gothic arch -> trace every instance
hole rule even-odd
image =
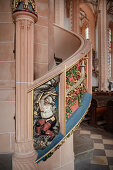
[[[95,49],[96,47],[96,45],[95,38],[96,40],[95,35],[96,37],[95,30],[95,20],[96,22],[95,16],[92,10],[89,5],[88,5],[85,3],[80,3],[80,8],[86,13],[88,20],[89,31],[91,43],[92,43],[92,48]],[[84,24],[86,24],[85,22]]]

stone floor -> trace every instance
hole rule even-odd
[[[74,144],[75,162],[75,170],[113,170],[113,134],[111,134],[99,128],[96,128],[92,127],[85,123],[82,123],[78,129],[74,132]],[[0,157],[0,170],[12,170],[12,155],[10,154],[1,154]]]
[[[12,170],[12,154],[0,154],[0,170]]]
[[[92,127],[85,123],[82,123],[80,127],[78,129],[74,134],[74,144],[75,162],[75,170],[113,170],[113,135],[99,128],[96,128]]]

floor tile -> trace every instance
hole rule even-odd
[[[95,134],[91,134],[90,138],[91,137],[93,139],[102,139],[102,135]]]
[[[99,130],[101,129],[95,128],[90,130],[92,134],[96,134],[101,135],[103,134],[103,131]]]
[[[106,144],[113,144],[113,140],[111,139],[103,139],[103,143]]]
[[[88,159],[84,160],[82,160],[79,162],[75,164],[74,169],[77,170],[90,170],[91,168],[90,160]],[[70,168],[70,170],[71,170],[71,169]]]
[[[103,133],[102,136],[103,134],[103,139],[109,139],[113,140],[113,134],[105,131],[104,135]]]
[[[112,141],[113,138],[113,137],[112,137],[109,135],[102,135],[102,138],[105,139],[111,139]]]
[[[106,156],[109,157],[113,157],[113,150],[105,150]]]
[[[108,162],[106,157],[104,156],[94,156],[92,161],[91,159],[91,164],[95,164],[104,165],[108,165]]]
[[[79,134],[83,137],[90,138],[90,134]]]
[[[0,170],[11,170],[12,168],[12,154],[0,154]]]
[[[113,166],[113,157],[107,157],[108,163],[108,164]]]
[[[113,170],[113,166],[109,166],[109,169],[112,170]]]
[[[80,134],[91,134],[91,132],[87,130],[80,130]]]
[[[94,156],[106,156],[105,151],[100,149],[95,149],[93,153]]]
[[[104,148],[107,150],[113,150],[113,145],[109,144],[104,144]]]
[[[92,127],[88,125],[82,124],[80,127],[82,128],[79,131],[80,136],[85,139],[92,139],[94,148],[93,154],[93,158],[89,159],[91,160],[90,165],[85,159],[83,165],[80,160],[79,166],[78,163],[75,170],[113,170],[113,135],[110,133],[103,130],[103,129]],[[88,143],[87,141],[86,143]],[[82,147],[81,145],[80,147]],[[77,144],[76,145],[77,147]]]
[[[89,170],[109,170],[109,166],[107,165],[102,165],[92,164],[90,168],[91,169],[86,169]]]
[[[93,139],[94,143],[103,143],[103,140],[101,139]]]
[[[94,149],[104,149],[104,145],[100,143],[94,143]]]

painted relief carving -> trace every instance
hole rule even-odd
[[[33,130],[34,144],[34,148],[37,150],[41,149],[45,149],[52,141],[59,131],[58,112],[58,88],[59,76],[56,77],[52,79],[40,86],[34,89],[34,107],[33,124]]]
[[[35,1],[33,0],[12,0],[11,4],[13,12],[17,10],[17,9],[21,10],[19,9],[24,9],[35,12],[36,10]]]
[[[86,92],[87,88],[87,57],[85,57],[82,59],[66,72],[66,120],[68,119],[77,108],[81,106],[81,99],[84,93]]]

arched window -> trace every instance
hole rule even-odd
[[[88,25],[85,30],[85,38],[88,39],[89,39],[89,30]]]
[[[88,24],[89,26],[89,21],[85,12],[81,9],[80,10],[80,21],[81,33],[84,38],[89,39],[89,29]]]
[[[96,20],[95,16],[96,17],[94,12],[91,6],[87,3],[82,3],[82,2],[81,0],[80,7],[80,20],[81,20],[80,24],[81,32],[82,36],[87,39],[91,39],[90,40],[92,44],[92,47],[95,51],[96,49]]]

